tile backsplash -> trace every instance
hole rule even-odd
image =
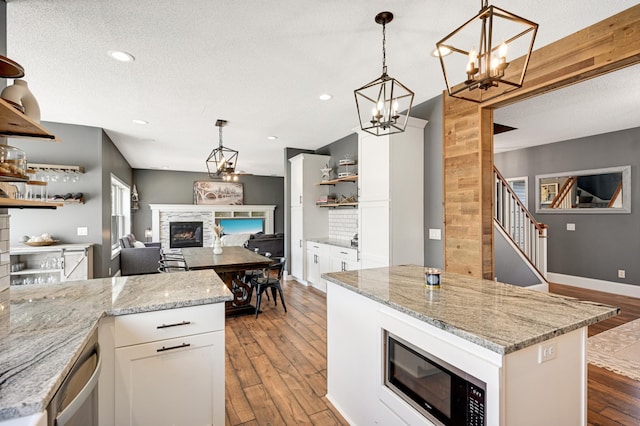
[[[346,209],[330,209],[328,212],[329,238],[334,239],[350,241],[358,231],[358,209]]]

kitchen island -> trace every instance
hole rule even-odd
[[[224,302],[233,299],[230,292],[214,271],[196,271],[182,273],[119,277],[62,283],[15,286],[0,293],[0,422],[39,415],[45,411],[49,402],[93,332],[100,326],[100,343],[103,347],[103,372],[100,377],[100,399],[108,402],[101,410],[113,410],[114,369],[117,368],[114,345],[133,346],[136,342],[126,336],[130,329],[117,325],[117,319],[125,323],[130,319],[151,315],[211,307],[207,314],[211,321],[222,322],[222,346],[214,349],[222,354],[222,380],[224,377]],[[224,379],[215,397],[222,408],[221,418],[224,423]],[[101,423],[112,423],[114,412],[106,414],[106,421]],[[176,337],[176,327],[171,328],[169,337]]]
[[[396,266],[355,271],[323,274],[327,282],[327,326],[328,398],[350,424],[439,424],[432,418],[428,418],[383,382],[388,369],[385,345],[388,334],[470,376],[486,386],[483,407],[485,425],[532,425],[547,424],[586,425],[586,350],[587,326],[616,315],[618,308],[558,296],[491,281],[471,278],[463,275],[442,273],[440,287],[425,286],[425,268],[420,266]],[[444,391],[440,397],[446,399],[450,396]]]

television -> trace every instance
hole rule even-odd
[[[235,234],[253,234],[261,232],[264,232],[264,218],[221,218],[216,220],[217,223],[223,227],[222,235]]]

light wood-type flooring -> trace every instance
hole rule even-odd
[[[326,425],[347,425],[345,421],[324,396],[326,391],[326,301],[324,293],[292,281],[284,281],[284,292],[288,310],[286,315],[280,303],[275,307],[272,301],[263,300],[263,311],[256,320],[253,316],[229,318],[226,323],[226,425],[294,425],[303,424]],[[640,425],[640,383],[604,369],[588,365],[588,425]],[[597,301],[621,307],[621,315],[590,327],[589,336],[640,317],[640,299],[636,299],[552,284],[550,291],[585,300]]]

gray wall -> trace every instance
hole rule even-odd
[[[541,284],[540,280],[536,276],[518,253],[518,252],[503,235],[503,234],[496,230],[494,225],[494,275],[498,281],[524,287]]]
[[[193,204],[193,186],[195,181],[202,180],[210,180],[207,173],[134,169],[133,174],[133,179],[139,194],[140,202],[140,209],[132,215],[132,230],[139,240],[144,240],[144,230],[151,225],[151,212],[149,204]],[[274,226],[276,232],[284,232],[284,178],[280,177],[254,176],[247,175],[240,177],[240,181],[243,185],[244,193],[244,204],[251,205],[276,205]]]
[[[103,194],[102,147],[103,137],[102,130],[92,127],[43,122],[43,126],[59,138],[61,142],[46,142],[41,140],[19,139],[9,139],[9,144],[25,151],[29,162],[65,165],[79,165],[85,167],[85,172],[78,183],[52,183],[48,185],[50,194],[60,194],[81,192],[85,194],[85,204],[69,204],[55,210],[23,209],[11,209],[11,244],[16,246],[23,235],[37,235],[46,232],[65,243],[94,243],[94,275],[102,276],[104,258],[102,248],[104,231],[103,224]],[[79,225],[88,227],[88,236],[76,236]],[[107,220],[107,231],[111,221]],[[109,187],[107,194],[111,193]]]
[[[495,164],[505,177],[529,176],[528,199],[535,200],[535,176],[541,174],[627,165],[631,165],[631,214],[534,214],[537,220],[548,225],[548,271],[556,273],[635,285],[640,285],[640,263],[637,259],[640,251],[640,181],[639,177],[640,153],[640,128],[599,135],[503,153],[495,155]],[[625,269],[626,279],[617,278],[617,269]],[[575,223],[576,231],[566,231],[566,223]],[[530,208],[535,205],[530,201]]]
[[[444,268],[444,247],[443,242],[444,238],[443,199],[443,152],[442,148],[443,142],[443,134],[442,130],[443,120],[443,107],[442,96],[439,96],[413,107],[411,116],[429,121],[424,130],[424,231],[424,265],[433,267]],[[441,229],[442,240],[429,240],[428,235],[429,228]]]

